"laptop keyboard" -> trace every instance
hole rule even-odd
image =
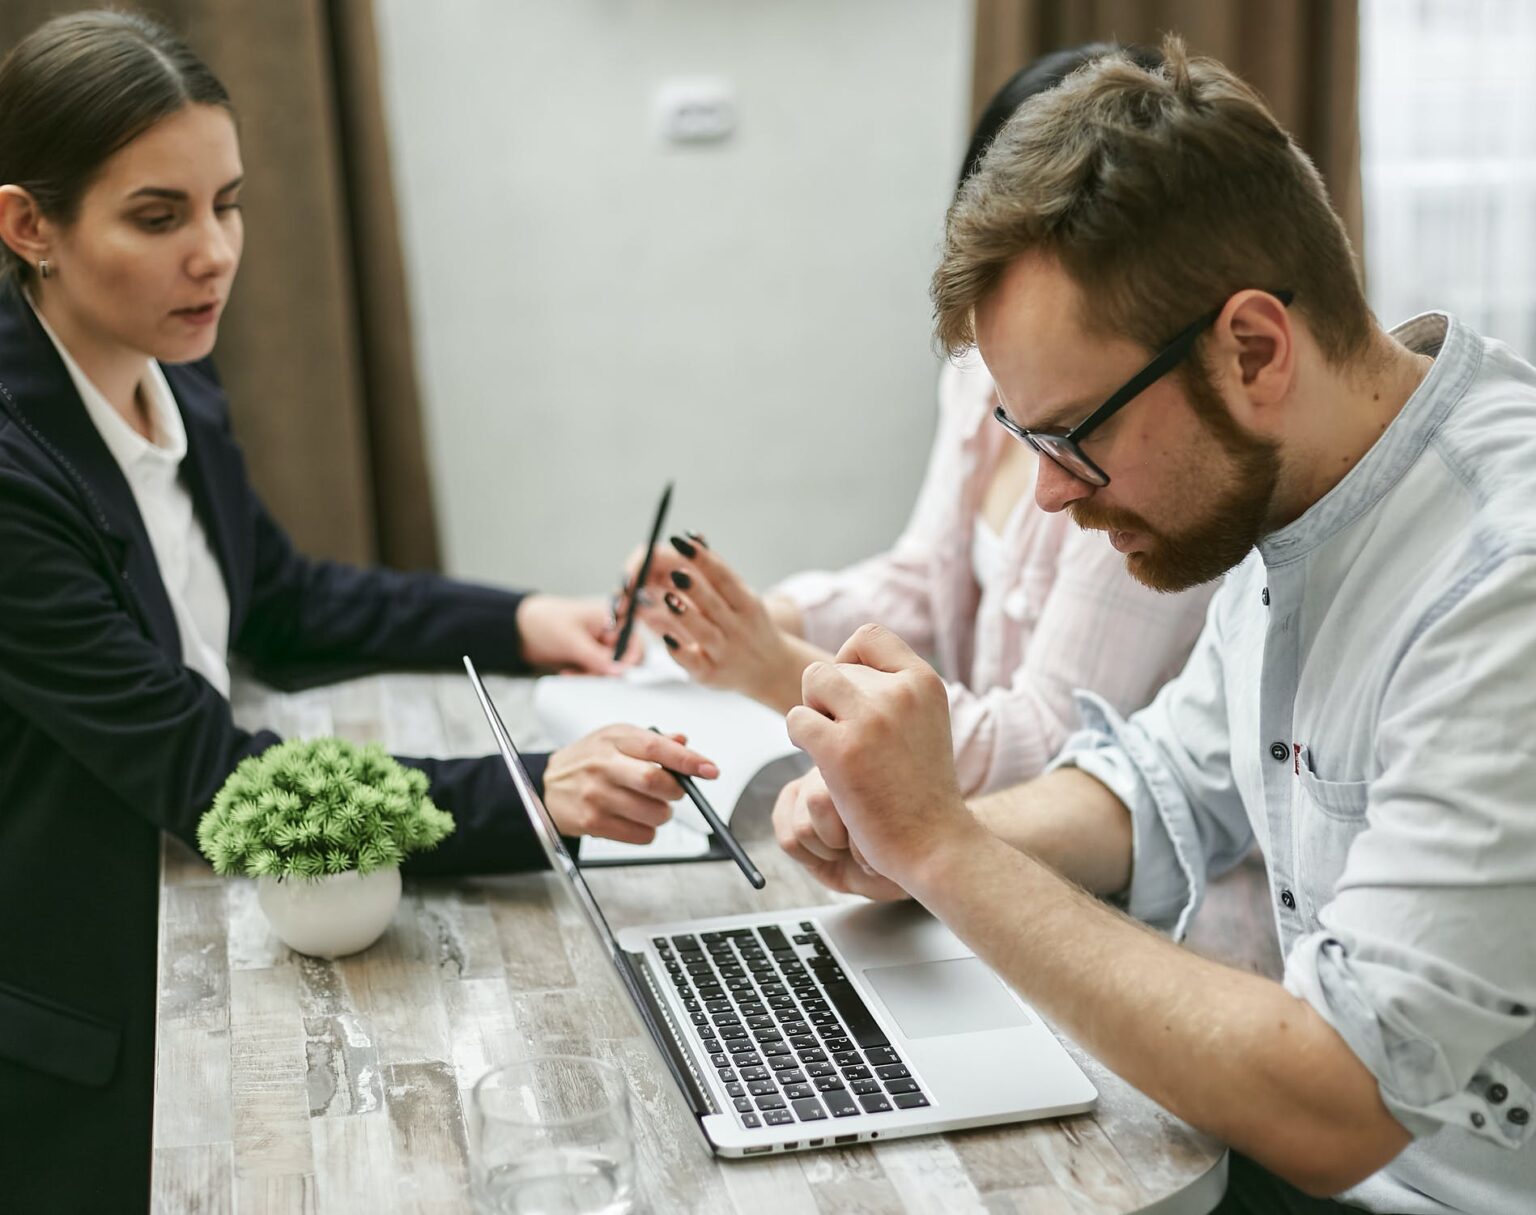
[[[767,926],[653,938],[653,942],[743,1126],[751,1129],[928,1106],[928,1099],[809,920],[796,931]],[[797,945],[815,951],[803,961]]]

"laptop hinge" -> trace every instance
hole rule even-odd
[[[634,991],[640,1001],[646,1023],[674,1079],[682,1090],[695,1117],[699,1118],[720,1112],[697,1069],[697,1065],[670,1012],[654,985],[651,969],[643,955],[619,950],[616,955],[632,981]]]

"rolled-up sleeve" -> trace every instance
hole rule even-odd
[[[1252,832],[1232,773],[1223,671],[1220,613],[1226,587],[1213,600],[1204,629],[1184,670],[1144,709],[1126,719],[1100,697],[1081,691],[1076,698],[1083,725],[1049,767],[1074,766],[1098,779],[1126,805],[1133,819],[1133,874],[1121,902],[1132,915],[1181,939],[1202,899],[1208,878],[1236,864],[1252,842]]]
[[[1383,696],[1376,737],[1378,775],[1369,782],[1365,827],[1355,836],[1333,897],[1318,913],[1320,929],[1296,941],[1286,960],[1285,985],[1327,1019],[1376,1078],[1385,1104],[1406,1129],[1425,1136],[1448,1124],[1508,1148],[1529,1143],[1536,1104],[1529,1079],[1536,1056],[1536,756],[1531,675],[1536,669],[1536,557],[1501,560],[1468,590],[1467,580],[1436,608],[1397,666]]]

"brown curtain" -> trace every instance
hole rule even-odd
[[[303,552],[414,569],[437,567],[438,546],[423,444],[416,375],[384,120],[372,0],[151,0],[139,8],[182,34],[228,87],[238,113],[247,183],[243,195],[246,242],[243,263],[215,354],[257,490]],[[7,48],[49,16],[88,6],[56,0],[5,0],[0,7],[0,51]]]
[[[1156,46],[1164,32],[1179,33],[1194,53],[1216,57],[1263,93],[1277,117],[1319,167],[1359,254],[1362,226],[1357,102],[1359,25],[1358,0],[977,0],[972,113],[978,116],[991,96],[1013,72],[1042,53],[1100,40]]]

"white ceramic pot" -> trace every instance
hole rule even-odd
[[[276,936],[296,952],[322,958],[342,957],[366,949],[382,935],[392,920],[402,894],[399,869],[391,867],[363,875],[350,871],[313,880],[258,878],[258,901]]]

